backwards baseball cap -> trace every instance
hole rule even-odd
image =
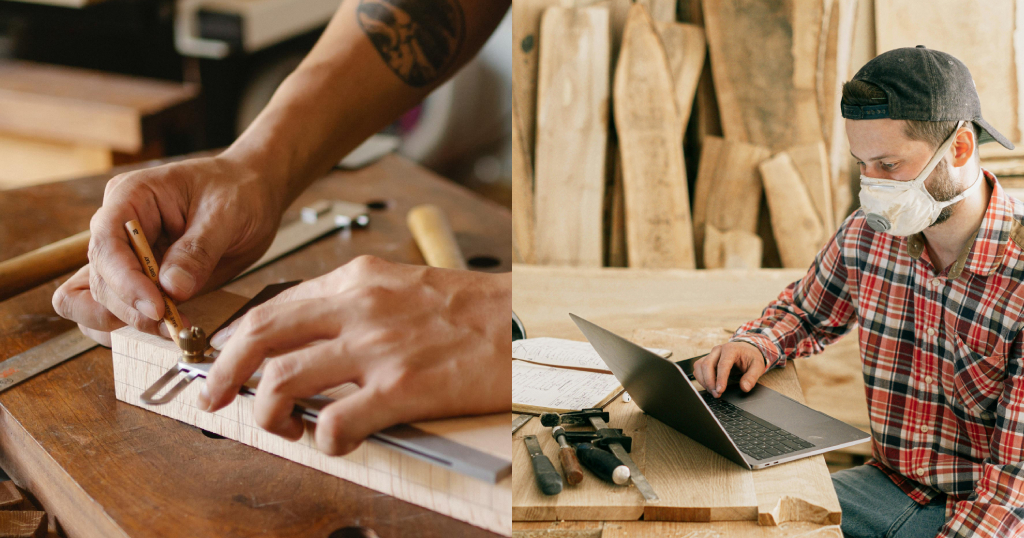
[[[899,48],[881,54],[871,60],[858,71],[852,80],[860,80],[876,85],[887,95],[887,104],[859,106],[842,104],[841,111],[844,118],[858,120],[885,118],[924,121],[952,121],[965,120],[972,121],[981,128],[978,145],[995,140],[1008,149],[1013,149],[1014,145],[1004,136],[993,128],[982,116],[979,96],[972,77],[966,65],[952,55],[919,45],[915,48]]]

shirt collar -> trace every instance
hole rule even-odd
[[[1005,193],[995,176],[988,171],[982,170],[986,179],[994,187],[980,228],[965,244],[959,256],[950,269],[948,275],[949,280],[958,278],[964,268],[975,274],[988,276],[1001,264],[1006,251],[1006,246],[1011,237],[1011,232],[1021,232],[1015,224],[1012,201]],[[913,259],[919,259],[925,248],[923,232],[908,237],[907,252]]]

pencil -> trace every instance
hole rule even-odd
[[[138,221],[133,220],[125,224],[131,246],[148,277],[157,287],[161,294],[165,307],[165,312],[163,320],[175,343],[180,347],[179,332],[185,328],[175,305],[159,284],[159,269],[149,243]]]

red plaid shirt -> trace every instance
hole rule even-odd
[[[1006,195],[993,174],[984,172],[993,189],[981,227],[952,266],[939,273],[933,268],[921,235],[903,238],[872,231],[860,210],[849,217],[819,255],[805,277],[786,288],[764,311],[762,317],[739,328],[733,339],[756,345],[772,366],[784,366],[786,359],[816,354],[854,327],[858,327],[874,455],[870,463],[883,471],[914,500],[924,505],[945,492],[947,522],[938,536],[972,536],[1001,537],[1024,534],[1024,332],[1024,225],[1024,203]]]

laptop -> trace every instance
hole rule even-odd
[[[714,398],[710,393],[698,391],[680,365],[659,356],[615,334],[570,313],[573,320],[638,406],[646,413],[739,465],[749,469],[760,469],[868,441],[869,434],[799,403],[759,383],[749,392],[745,393],[736,385],[728,386],[720,398]]]

